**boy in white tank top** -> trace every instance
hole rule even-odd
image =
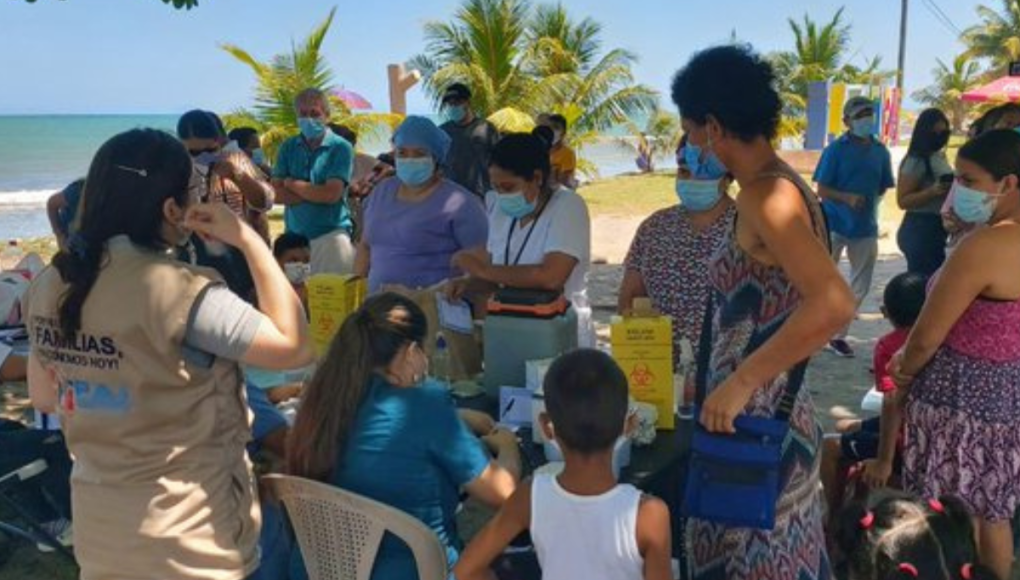
[[[519,486],[493,519],[468,545],[454,569],[456,580],[492,579],[489,567],[519,533],[530,530],[544,580],[586,579],[591,580],[671,580],[671,537],[668,507],[660,499],[645,495],[629,484],[618,484],[612,470],[613,447],[623,432],[628,406],[628,388],[625,374],[609,356],[597,350],[582,349],[562,356],[551,367],[544,381],[546,412],[540,417],[541,427],[561,448],[566,466],[558,476],[539,475]]]

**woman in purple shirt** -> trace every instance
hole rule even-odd
[[[442,166],[450,147],[450,137],[425,117],[408,116],[394,133],[396,176],[381,183],[373,190],[365,209],[364,233],[358,248],[355,273],[368,278],[369,291],[373,293],[388,285],[398,285],[413,289],[428,287],[455,276],[450,264],[453,255],[462,250],[484,248],[488,237],[488,223],[484,208],[477,197],[443,176]]]

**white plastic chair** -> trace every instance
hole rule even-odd
[[[445,548],[433,531],[416,518],[395,508],[331,485],[298,477],[276,474],[262,476],[262,481],[271,494],[283,503],[294,529],[310,580],[368,580],[384,533],[391,532],[409,547],[414,556],[420,580],[445,580],[448,576]]]

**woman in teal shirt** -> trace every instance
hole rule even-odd
[[[439,384],[425,380],[429,363],[422,346],[427,330],[426,316],[414,302],[389,292],[372,298],[344,323],[305,392],[291,437],[288,455],[289,470],[292,474],[326,482],[395,507],[415,516],[434,531],[445,546],[450,567],[457,561],[462,545],[456,528],[455,515],[461,489],[492,507],[500,506],[515,488],[520,463],[514,435],[500,429],[478,440],[459,417],[448,392]],[[397,538],[386,534],[376,559],[371,579],[380,580],[418,578],[411,551]],[[496,456],[494,461],[486,451],[483,441]]]

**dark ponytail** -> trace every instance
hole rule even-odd
[[[116,235],[127,235],[134,244],[154,249],[166,248],[162,233],[164,220],[163,207],[165,200],[173,198],[180,207],[187,207],[188,185],[192,169],[190,157],[181,143],[171,135],[154,129],[135,129],[115,136],[101,146],[92,161],[82,194],[79,229],[69,239],[68,246],[54,257],[53,264],[69,287],[61,299],[59,310],[61,332],[66,337],[71,338],[80,330],[83,306],[98,277],[108,240]]]
[[[345,320],[305,390],[300,408],[288,442],[287,461],[289,474],[327,482],[334,472],[339,453],[343,450],[372,377],[378,370],[386,368],[403,348],[412,343],[422,344],[427,331],[427,319],[419,306],[408,298],[392,293],[385,293],[370,298],[360,309]]]

